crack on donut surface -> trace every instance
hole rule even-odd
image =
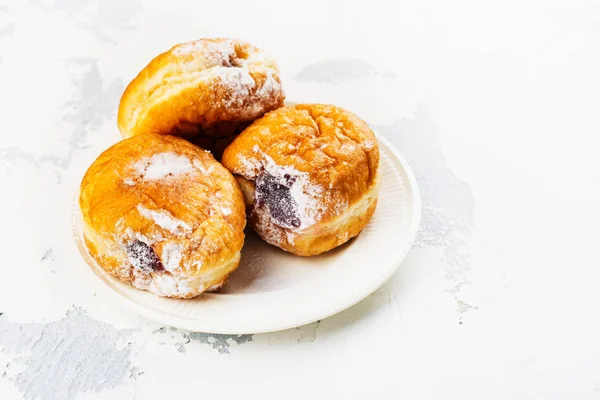
[[[296,178],[287,174],[283,176],[283,180],[277,178],[265,172],[264,172],[257,177],[255,184],[255,207],[266,207],[266,208],[274,223],[284,228],[297,228],[301,226],[301,221],[297,214],[299,206],[291,194],[291,188]]]

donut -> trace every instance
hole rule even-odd
[[[152,292],[160,296],[176,298],[190,298],[220,288],[239,264],[246,222],[243,196],[233,176],[207,152],[181,138],[167,135],[148,134],[123,140],[103,152],[88,169],[81,183],[79,199],[84,240],[90,254],[100,267],[115,277],[137,288]]]
[[[149,133],[177,135],[190,139],[196,138],[205,139],[204,146],[216,146],[215,141],[222,138],[234,138],[252,121],[266,113],[283,105],[285,96],[281,86],[278,67],[274,59],[260,49],[245,41],[233,39],[201,39],[177,45],[153,59],[128,85],[121,98],[117,118],[119,130],[124,138]],[[220,145],[222,151],[230,141]]]
[[[370,219],[376,207],[379,187],[379,146],[375,135],[368,125],[353,114],[336,106],[316,104],[301,104],[285,107],[269,112],[246,129],[225,149],[222,160],[223,165],[234,174],[243,192],[249,224],[263,240],[284,250],[300,256],[316,255],[330,250],[357,236]]]

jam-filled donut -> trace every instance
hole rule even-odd
[[[224,152],[222,162],[236,177],[244,195],[250,226],[266,241],[296,255],[306,256],[319,254],[342,244],[358,234],[370,219],[376,207],[379,185],[379,149],[377,139],[367,124],[351,113],[335,106],[314,104],[301,104],[278,109],[267,114],[242,132]]]
[[[267,112],[283,105],[284,93],[281,86],[278,67],[275,60],[258,48],[242,40],[230,39],[202,39],[177,45],[153,59],[127,87],[121,99],[118,114],[118,125],[123,138],[150,133],[178,135],[190,139],[195,138],[203,148],[220,153],[232,139],[252,121]]]
[[[180,298],[194,297],[205,291],[215,290],[224,284],[229,274],[237,268],[244,240],[245,208],[242,194],[233,176],[206,151],[178,137],[151,134],[127,139],[114,145],[100,155],[89,168],[81,182],[79,203],[82,217],[85,242],[91,255],[103,269],[124,282],[162,296]]]

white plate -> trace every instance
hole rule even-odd
[[[117,300],[145,317],[170,326],[202,332],[236,334],[268,332],[291,328],[319,320],[346,309],[364,298],[381,286],[396,271],[412,244],[416,234],[420,217],[420,199],[416,180],[408,165],[388,141],[378,135],[381,152],[381,187],[377,209],[368,225],[359,236],[341,247],[322,255],[308,258],[293,256],[263,242],[253,232],[247,235],[240,266],[231,276],[227,284],[217,293],[207,293],[189,301],[164,298],[134,288],[116,279],[102,269],[89,254],[83,240],[79,207],[74,207],[73,226],[78,247],[84,259]]]

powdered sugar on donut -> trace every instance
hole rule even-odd
[[[146,157],[138,161],[132,166],[133,172],[133,177],[129,176],[124,179],[124,183],[130,186],[135,184],[136,178],[145,181],[151,181],[160,180],[169,177],[175,177],[193,172],[194,168],[187,156],[180,155],[174,152],[164,152],[155,154],[150,157]]]
[[[136,232],[132,229],[128,227],[124,232],[123,237],[119,238],[119,242],[127,242],[133,240],[133,239],[138,240],[146,244],[151,245],[161,240],[163,240],[163,236],[159,233],[155,233],[151,238],[139,232]]]
[[[144,217],[153,221],[157,225],[164,229],[168,230],[174,234],[180,235],[191,231],[191,227],[183,221],[179,220],[172,215],[168,210],[152,210],[147,208],[140,204],[137,207],[138,212]]]
[[[279,180],[283,180],[287,177],[293,177],[293,182],[290,188],[290,194],[297,205],[297,216],[300,221],[298,228],[288,228],[293,231],[298,230],[302,230],[311,226],[318,222],[323,213],[325,208],[319,198],[323,192],[323,188],[320,186],[311,182],[308,173],[299,171],[291,166],[280,166],[269,156],[261,151],[259,147],[255,145],[253,150],[259,157],[249,160],[243,157],[241,160],[246,169],[246,179],[255,180],[261,172],[266,172]]]
[[[230,208],[226,207],[222,207],[220,208],[222,215],[227,216],[231,214],[232,212],[232,210]]]
[[[172,273],[179,272],[182,256],[182,248],[181,244],[175,243],[169,242],[171,243],[166,243],[163,247],[161,255],[161,260],[163,265],[166,270]]]
[[[241,58],[236,58],[235,44],[232,40],[212,41],[207,41],[199,40],[176,45],[172,53],[179,56],[193,55],[195,59],[200,58],[204,60],[207,68],[218,65],[227,66],[240,66],[245,64],[246,60]]]
[[[262,96],[270,96],[277,92],[281,91],[280,83],[275,80],[271,70],[266,70],[266,76],[265,80],[262,85],[257,92],[257,95]]]
[[[186,296],[195,291],[188,283],[188,280],[172,274],[165,273],[161,274],[153,274],[152,276],[146,275],[138,275],[134,274],[135,279],[132,282],[134,286],[140,289],[149,291],[158,295],[165,296]]]
[[[125,218],[120,218],[117,222],[115,228],[116,233],[114,237],[115,242],[122,244],[129,242],[133,240],[138,240],[146,244],[151,245],[159,241],[163,240],[162,234],[158,231],[153,233],[151,237],[149,237],[139,232],[135,232],[134,230],[129,227],[125,226]]]
[[[222,41],[209,41],[205,42],[201,41],[192,41],[180,44],[176,46],[173,50],[174,54],[181,55],[191,54],[201,52],[207,55],[218,53],[217,54],[229,54],[233,53],[235,49],[234,49],[230,40],[224,40]]]
[[[256,217],[256,227],[262,239],[268,243],[277,246],[287,241],[289,244],[293,245],[296,233],[289,230],[283,230],[272,222],[268,212],[262,209],[254,209],[254,214]]]
[[[235,39],[210,39],[206,38],[178,45],[152,61],[132,82],[122,98],[118,117],[120,130],[130,136],[141,134],[150,131],[161,133],[181,132],[181,116],[192,119],[186,122],[198,125],[203,129],[209,129],[216,123],[224,121],[251,121],[282,105],[285,95],[279,80],[279,72],[275,60],[263,51],[247,42]],[[163,104],[180,104],[171,111]],[[181,114],[178,110],[183,107],[191,111]],[[160,115],[162,118],[153,118],[152,115]]]
[[[206,168],[197,160],[196,159],[193,163],[194,167],[195,167],[203,174],[208,176],[209,175],[214,171],[214,165],[211,165],[207,168]]]
[[[216,67],[211,70],[218,78],[219,83],[224,87],[227,88],[228,96],[222,98],[225,106],[234,106],[239,107],[245,103],[257,84],[250,74],[250,72],[246,66],[243,67]]]
[[[204,60],[206,69],[199,74],[204,74],[208,77],[217,77],[217,81],[227,90],[228,96],[223,99],[224,105],[231,107],[250,106],[244,107],[246,112],[252,112],[248,109],[254,108],[253,103],[245,104],[257,85],[250,73],[248,66],[248,59],[237,57],[234,41],[229,40],[221,41],[198,41],[185,43],[175,47],[174,54],[183,56],[193,54],[194,58],[192,60],[200,58]],[[257,96],[267,89],[269,94],[272,92],[263,86],[259,90],[261,93],[256,92]]]
[[[268,63],[268,58],[264,53],[250,50],[246,58],[238,57],[235,47],[236,41],[228,40],[221,41],[197,41],[185,43],[175,47],[173,53],[180,56],[195,55],[189,62],[197,58],[205,60],[205,69],[197,76],[217,77],[218,82],[227,90],[228,96],[223,98],[222,101],[226,107],[234,107],[240,111],[239,119],[252,119],[264,112],[265,103],[266,99],[278,98],[281,93],[281,85],[273,76],[275,70],[271,69]],[[265,74],[260,87],[250,73],[251,67],[254,72]],[[255,101],[247,101],[254,96]]]

